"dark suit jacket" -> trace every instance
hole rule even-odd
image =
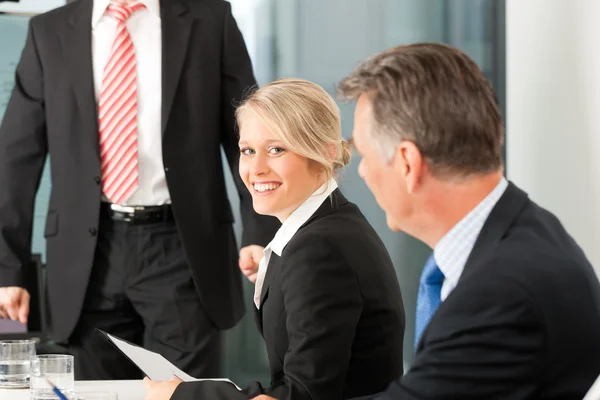
[[[181,384],[172,398],[176,400],[203,399],[219,400],[228,399],[247,399],[263,393],[281,400],[333,400],[383,391],[391,379],[401,374],[403,369],[402,348],[404,329],[404,313],[400,290],[393,265],[382,242],[355,205],[348,202],[337,189],[298,231],[284,249],[280,257],[273,253],[270,260],[261,295],[261,307],[256,312],[258,326],[265,340],[271,372],[271,386],[263,390],[258,383],[241,393],[227,383],[198,382]]]
[[[31,19],[28,37],[16,74],[16,83],[0,131],[0,286],[23,285],[21,270],[30,258],[31,229],[34,199],[46,155],[50,154],[52,187],[45,233],[47,245],[48,290],[55,338],[61,340],[67,338],[78,320],[94,257],[101,199],[97,112],[93,86],[91,44],[92,0],[81,0]],[[244,90],[255,83],[249,58],[241,35],[231,14],[229,3],[219,0],[161,0],[162,39],[162,110],[163,160],[175,218],[202,302],[210,319],[219,329],[233,326],[244,315],[240,274],[237,265],[237,251],[232,228],[233,215],[226,194],[220,150],[223,146],[239,190],[244,228],[243,244],[268,244],[279,225],[272,217],[260,217],[253,212],[250,195],[239,178],[237,135],[234,129],[234,103],[240,100]]]
[[[525,194],[511,183],[488,218],[469,258],[457,286],[435,313],[420,342],[414,364],[405,376],[390,385],[386,393],[377,399],[389,400],[395,399],[581,399],[600,373],[600,287],[594,271],[582,251],[555,217],[529,200]]]

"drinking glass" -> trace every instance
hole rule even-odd
[[[5,340],[0,342],[0,387],[11,387],[16,388],[29,387],[30,383],[30,360],[36,354],[35,345],[35,341],[31,340]]]
[[[56,355],[40,355],[34,356],[31,360],[31,367],[30,400],[47,400],[51,399],[55,400],[56,396],[52,390],[51,383],[55,386],[69,398],[73,397],[74,385],[74,357],[71,355]]]

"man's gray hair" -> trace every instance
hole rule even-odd
[[[502,120],[495,95],[489,82],[474,61],[461,51],[447,45],[431,43],[398,46],[375,55],[362,62],[352,73],[341,81],[338,91],[342,98],[354,100],[365,94],[371,102],[373,110],[373,124],[371,133],[381,155],[386,161],[390,161],[398,144],[404,140],[413,142],[427,161],[434,174],[470,175],[495,171],[502,167],[501,151],[503,140]]]

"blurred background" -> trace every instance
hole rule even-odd
[[[600,2],[594,0],[341,0],[230,0],[234,13],[247,44],[260,85],[281,77],[300,77],[316,82],[334,95],[336,84],[364,57],[395,45],[426,41],[448,43],[465,51],[479,64],[494,86],[506,123],[505,160],[507,177],[527,191],[532,199],[555,213],[580,244],[596,268],[600,268],[600,162],[597,156],[600,152],[600,58],[597,50],[600,46],[600,28],[596,18],[600,15]],[[358,158],[343,171],[340,186],[347,197],[358,205],[385,242],[394,262],[402,290],[406,312],[405,365],[409,366],[412,359],[415,302],[418,278],[430,248],[403,234],[389,231],[383,214],[357,173]],[[249,311],[244,320],[227,334],[225,374],[242,386],[253,379],[268,383],[268,364],[263,344],[255,328],[252,315]],[[27,0],[30,8],[15,11],[12,4],[0,6],[5,13],[0,15],[0,119],[13,84],[14,69],[24,42],[29,14],[46,10],[38,4],[41,0]],[[49,173],[45,170],[38,195],[34,228],[33,252],[44,255],[43,229],[50,185]],[[352,130],[353,105],[340,103],[344,136],[349,137]],[[229,193],[236,216],[236,233],[241,232],[237,198],[230,173],[226,167]],[[245,288],[248,310],[252,304],[253,287],[248,283]],[[0,331],[22,327],[0,323]]]
[[[280,77],[298,77],[310,80],[322,86],[334,97],[336,84],[355,67],[360,60],[372,54],[396,45],[423,41],[448,43],[465,50],[482,68],[498,92],[501,104],[504,104],[505,45],[504,40],[504,1],[485,0],[233,0],[231,5],[246,41],[260,85]],[[382,238],[395,264],[402,291],[406,313],[405,364],[411,363],[413,350],[414,312],[419,277],[422,267],[431,250],[426,246],[404,234],[391,232],[387,226],[385,216],[357,172],[359,160],[355,152],[353,161],[342,173],[340,187],[347,197],[358,205]],[[268,373],[268,364],[260,338],[250,314],[238,328],[231,332],[228,341],[228,371],[242,380],[258,378]],[[342,114],[342,132],[345,137],[351,137],[354,105],[341,102],[339,106]],[[249,283],[246,291],[248,304],[251,304],[252,287]],[[228,188],[233,188],[231,179]]]

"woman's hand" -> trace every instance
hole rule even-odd
[[[256,245],[251,245],[244,247],[240,250],[239,265],[242,272],[252,283],[256,282],[259,264],[263,256],[264,252],[264,247]]]
[[[159,382],[155,382],[147,377],[144,378],[144,383],[146,390],[146,400],[169,400],[175,391],[178,385],[182,382],[179,378],[175,378],[169,381]]]

